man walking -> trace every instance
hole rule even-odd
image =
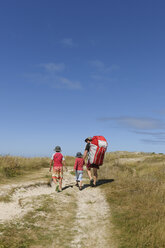
[[[87,167],[87,173],[89,177],[90,181],[90,185],[93,187],[97,186],[96,185],[97,180],[98,176],[97,170],[99,169],[99,166],[95,164],[90,164],[89,159],[88,159],[86,167]],[[86,144],[87,142],[85,149],[83,157],[84,159],[85,160],[89,153],[90,149],[90,143],[92,139],[92,137],[89,137],[85,139]],[[93,169],[93,178],[92,176],[91,169]]]

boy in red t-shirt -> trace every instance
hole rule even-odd
[[[56,186],[56,190],[57,192],[61,192],[62,191],[62,187],[63,171],[63,164],[65,167],[67,171],[67,169],[65,164],[65,160],[61,152],[61,148],[60,146],[56,146],[54,150],[55,150],[55,152],[52,156],[51,158],[50,167],[49,171],[51,171],[51,167],[53,162],[53,169],[52,178]],[[58,182],[59,180],[59,184],[58,186]]]
[[[77,152],[76,157],[76,158],[75,162],[74,167],[76,178],[76,186],[78,186],[80,191],[81,189],[82,191],[82,182],[83,170],[83,166],[85,163],[84,159],[82,158],[83,154],[82,156],[81,152]]]

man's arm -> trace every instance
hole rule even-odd
[[[90,149],[90,143],[86,143],[88,144],[86,145],[83,157],[84,161],[85,160],[87,156]]]
[[[86,149],[84,152],[83,159],[85,160],[87,156],[88,152]]]

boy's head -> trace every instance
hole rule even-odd
[[[54,151],[59,152],[61,152],[61,147],[60,146],[56,146],[54,149]]]
[[[82,158],[83,154],[82,156],[81,152],[77,152],[76,157],[78,158]]]

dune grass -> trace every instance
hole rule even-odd
[[[18,176],[23,174],[28,171],[36,170],[44,167],[48,167],[49,165],[49,159],[45,157],[41,158],[39,157],[29,158],[14,156],[7,155],[5,156],[0,156],[0,175],[2,179],[5,178],[10,178]]]
[[[101,178],[114,179],[114,183],[103,185],[102,188],[104,190],[111,209],[113,225],[114,225],[114,236],[120,248],[161,248],[165,247],[165,172],[165,155],[145,154],[140,155],[144,156],[144,160],[140,162],[136,162],[127,163],[127,161],[123,164],[120,163],[120,156],[116,153],[110,153],[106,155],[104,166],[101,168],[100,173]],[[128,159],[136,157],[133,152],[131,157],[129,153]]]
[[[28,172],[38,170],[42,168],[49,168],[50,162],[50,158],[46,157],[36,157],[30,158],[15,156],[5,155],[7,156],[0,156],[0,172],[1,182],[6,178],[11,178],[19,176],[24,174]],[[67,156],[65,157],[66,161],[66,165],[68,166],[72,166],[73,167],[75,159],[74,157]]]

